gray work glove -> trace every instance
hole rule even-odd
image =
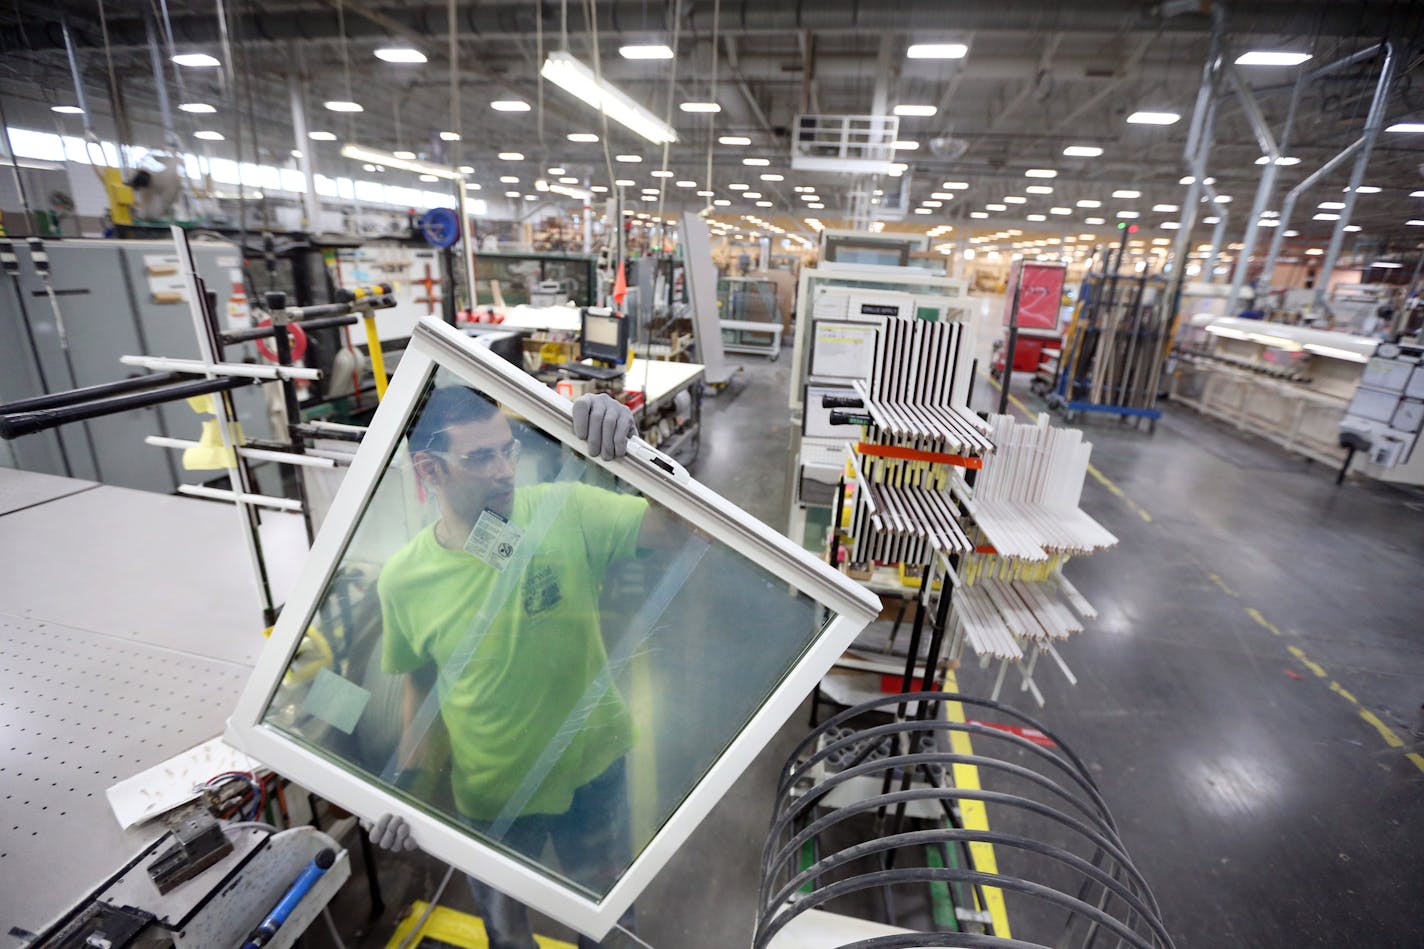
[[[610,460],[626,455],[628,442],[636,432],[636,423],[632,411],[624,405],[606,393],[584,394],[573,403],[573,428],[575,436],[586,440],[588,454]]]
[[[408,823],[399,815],[388,813],[383,815],[373,823],[365,820],[360,821],[362,828],[366,830],[371,841],[379,848],[393,852],[412,851],[418,849],[417,845],[411,837]]]

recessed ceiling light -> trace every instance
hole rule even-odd
[[[1355,225],[1351,225],[1347,225],[1342,229],[1346,232],[1358,232],[1362,229],[1359,225]]]
[[[742,161],[743,164],[749,166],[768,166],[770,163],[768,159],[762,158],[744,158]]]
[[[1105,223],[1104,219],[1100,217],[1090,217],[1085,219],[1085,223],[1092,225],[1101,225]]]
[[[1019,205],[1027,203],[1027,198],[1020,196],[1006,196],[1002,199],[1005,204],[1014,204]]]
[[[743,191],[748,190],[750,186],[744,183],[733,183],[726,186],[729,190],[738,191]]]
[[[189,103],[182,103],[177,107],[182,111],[194,114],[211,114],[216,113],[217,109],[211,104],[199,102],[193,102]]]
[[[988,213],[976,211],[977,212],[970,212],[970,217],[976,219],[985,219],[989,217]]]
[[[318,130],[308,132],[308,138],[315,141],[337,141],[337,135],[330,131]]]
[[[629,179],[616,179],[614,183],[616,186],[623,187],[632,187],[637,183],[633,180]]]
[[[754,200],[762,198],[762,194],[758,192],[748,191],[743,194],[743,198]]]
[[[1215,224],[1219,223],[1221,219],[1216,216],[1210,216],[1203,219],[1203,224]],[[1286,231],[1286,236],[1294,236],[1296,232]]]
[[[530,104],[526,101],[514,99],[515,100],[495,100],[490,103],[491,108],[497,111],[508,112],[526,112],[531,110]]]
[[[1035,178],[1051,179],[1056,177],[1058,173],[1057,170],[1040,168],[1029,168],[1024,173],[1026,177]]]
[[[580,181],[577,177],[566,176],[558,178],[559,183],[564,184],[576,184]]]
[[[922,207],[914,209],[914,214],[924,215],[928,215],[933,213],[932,209],[928,208]]]
[[[344,113],[359,113],[364,111],[363,107],[357,102],[346,100],[329,100],[324,103],[324,107],[330,111]]]
[[[751,138],[744,136],[735,136],[729,135],[719,137],[719,143],[723,145],[732,146],[746,146],[751,144]]]
[[[731,201],[726,199],[717,199],[713,201],[714,206],[726,207],[731,205]]]
[[[304,157],[302,151],[297,149],[292,149],[289,153],[292,158],[296,159],[300,159]]]
[[[1080,208],[1099,208],[1103,205],[1101,201],[1092,199],[1083,199],[1076,202],[1076,206]]]
[[[435,182],[440,180],[436,175],[423,174],[419,176],[419,180],[423,182]]]
[[[761,174],[759,180],[771,182],[778,182],[784,180],[784,175],[773,173]]]
[[[408,150],[399,150],[391,152],[395,158],[405,160],[413,160],[417,158],[416,153]]]
[[[1181,118],[1178,113],[1163,112],[1139,111],[1131,114],[1126,119],[1127,123],[1138,124],[1159,125],[1163,126],[1175,124]]]
[[[643,160],[642,156],[634,154],[620,154],[614,157],[616,161],[622,163],[641,163]]]
[[[640,190],[644,194],[656,194],[660,193],[660,189],[656,188],[644,188]]]
[[[1044,195],[1055,193],[1053,187],[1044,185],[1032,185],[1026,187],[1025,190],[1029,194]]]
[[[376,48],[373,55],[386,62],[393,63],[418,64],[427,62],[427,57],[417,49],[407,47]]]
[[[482,185],[476,182],[468,182],[464,185],[466,189],[472,191],[477,191],[482,190]]]
[[[473,166],[465,165],[460,165],[457,170],[463,174],[474,174],[475,170]]]
[[[808,192],[800,195],[799,197],[803,200],[811,202],[821,200],[814,192]]]
[[[1042,214],[1026,214],[1026,220],[1037,222],[1041,222],[1046,220],[1046,216]]]
[[[1120,211],[1115,215],[1119,218],[1124,219],[1134,219],[1140,216],[1138,212],[1134,211]]]
[[[673,172],[667,170],[663,170],[655,170],[651,172],[651,176],[657,178],[671,178],[675,176]]]
[[[1258,220],[1258,226],[1265,227],[1276,227],[1280,226],[1280,221],[1276,219],[1264,218]]]
[[[909,117],[928,117],[936,115],[938,111],[938,107],[934,105],[920,104],[903,104],[895,106],[894,111],[894,115]]]
[[[910,59],[954,59],[963,58],[967,53],[967,45],[960,43],[939,43],[935,44],[913,44],[907,50],[906,56]]]
[[[689,113],[717,113],[721,111],[720,105],[714,102],[691,101],[680,103],[679,107],[681,111]]]
[[[712,197],[715,193],[711,191],[698,191],[694,193],[700,197]]]
[[[1152,211],[1163,213],[1174,213],[1180,211],[1179,206],[1170,204],[1157,204],[1152,207]]]
[[[74,115],[84,114],[84,110],[80,107],[69,105],[57,105],[51,107],[51,111],[60,114],[76,114]]]
[[[992,203],[984,205],[988,211],[1002,212],[1007,210],[1007,206],[1004,204]]]
[[[1064,207],[1050,207],[1050,213],[1056,215],[1070,215],[1072,212],[1070,208]]]
[[[919,142],[912,140],[897,140],[892,143],[892,148],[896,150],[904,150],[909,151],[919,149]]]
[[[608,193],[609,189],[607,186],[597,185],[593,185],[590,189],[592,192],[601,194]]]
[[[516,176],[501,176],[499,180],[501,183],[510,184],[518,183],[520,179]]]
[[[211,55],[204,53],[185,53],[172,56],[171,61],[178,65],[191,68],[212,68],[220,66],[221,62]]]
[[[1371,194],[1378,193],[1382,190],[1378,187],[1362,185],[1356,189],[1356,193],[1361,194]],[[1341,190],[1348,193],[1350,189],[1347,187]]]
[[[1323,210],[1343,210],[1346,205],[1342,202],[1320,202],[1318,207]]]
[[[1301,64],[1312,58],[1311,54],[1288,51],[1277,51],[1253,50],[1238,56],[1235,61],[1235,65],[1254,66],[1292,66]]]
[[[226,139],[223,134],[217,131],[211,130],[194,131],[194,137],[206,141],[222,141]]]
[[[640,44],[620,46],[619,51],[620,55],[624,58],[632,60],[668,60],[674,57],[673,49],[664,44]]]
[[[461,135],[458,133],[450,131],[442,131],[438,134],[441,140],[449,142],[456,142],[461,141]]]
[[[534,194],[527,194],[523,196],[523,200],[527,201],[531,201],[538,200],[538,196]]]
[[[1159,226],[1163,229],[1175,230],[1180,228],[1180,223],[1175,221],[1166,221]]]
[[[1233,200],[1231,195],[1219,194],[1213,199],[1214,203],[1221,204],[1229,203]]]
[[[1340,219],[1340,215],[1335,213],[1322,212],[1314,215],[1312,220],[1323,221],[1336,221]]]
[[[926,200],[922,202],[922,206],[930,208],[939,208],[943,206],[943,202],[935,200]]]
[[[1122,189],[1112,192],[1112,197],[1118,199],[1125,199],[1129,200],[1139,198],[1141,195],[1140,191],[1128,189]]]
[[[511,161],[522,161],[525,157],[522,153],[516,152],[500,152],[497,156],[500,160]]]
[[[951,200],[955,198],[955,195],[949,192],[942,192],[932,192],[931,197],[938,200]]]
[[[1066,147],[1063,151],[1063,155],[1069,157],[1097,157],[1102,155],[1104,150],[1100,147],[1094,146],[1074,145]]]
[[[755,206],[762,207],[772,207],[774,202],[762,200],[764,201],[757,201]]]
[[[697,186],[697,182],[692,180],[676,180],[676,186],[680,188],[691,189],[695,189]]]
[[[598,143],[599,137],[597,134],[584,132],[577,132],[568,134],[567,138],[569,142],[580,143]]]

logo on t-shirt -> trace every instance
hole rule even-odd
[[[526,615],[534,616],[552,609],[561,601],[562,594],[555,571],[548,565],[532,563],[525,575],[523,587],[523,608]]]

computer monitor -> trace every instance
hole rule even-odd
[[[580,357],[617,365],[621,365],[626,361],[629,341],[628,321],[609,308],[585,308],[581,310],[582,329],[580,351]]]

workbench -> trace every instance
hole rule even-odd
[[[642,391],[645,399],[635,412],[642,437],[686,466],[694,460],[700,444],[701,382],[705,377],[705,367],[699,364],[642,359],[634,361],[624,380],[625,391]],[[690,417],[671,435],[661,438],[657,432],[659,416],[670,415],[674,398],[683,390],[691,393]]]
[[[104,789],[219,734],[264,642],[259,598],[238,515],[230,505],[0,468],[0,548],[8,553],[0,575],[0,776],[0,949],[24,945],[11,929],[35,931],[87,894],[165,830],[156,821],[122,831],[106,800]],[[276,595],[282,600],[307,549],[299,515],[264,513],[263,536]]]

